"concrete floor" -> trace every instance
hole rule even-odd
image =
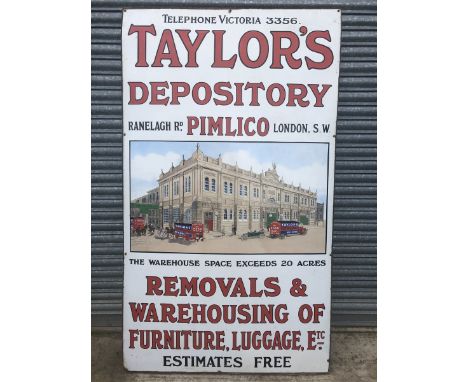
[[[377,371],[376,340],[377,336],[375,330],[351,330],[337,329],[332,331],[331,342],[331,349],[330,372],[326,374],[287,375],[281,374],[272,375],[236,374],[179,374],[141,373],[127,372],[122,365],[121,333],[109,333],[97,332],[92,334],[92,382],[116,382],[127,381],[136,382],[140,381],[183,382],[223,381],[227,382],[278,381],[303,382],[307,381],[320,382],[365,382],[376,381]]]

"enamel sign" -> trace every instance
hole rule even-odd
[[[123,11],[122,40],[123,90],[124,272],[123,335],[124,365],[130,371],[275,373],[327,372],[329,367],[331,262],[335,143],[340,55],[341,14],[339,10],[285,9],[128,9]]]

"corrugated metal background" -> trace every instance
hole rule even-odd
[[[376,326],[376,194],[376,69],[377,65],[376,30],[376,0],[351,0],[281,1],[281,5],[274,1],[218,1],[199,1],[93,0],[92,6],[92,249],[92,327],[120,327],[122,318],[123,254],[122,157],[121,24],[121,8],[182,7],[257,7],[342,8],[342,32],[341,69],[336,150],[335,204],[333,246],[332,293],[332,326]]]

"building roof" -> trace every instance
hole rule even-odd
[[[260,181],[265,180],[270,181],[274,183],[278,183],[284,187],[288,188],[293,192],[295,191],[309,194],[316,197],[316,193],[311,191],[310,189],[305,189],[300,186],[294,186],[293,184],[289,184],[283,181],[279,176],[276,169],[276,163],[272,163],[272,167],[263,172],[259,173],[253,172],[251,167],[249,171],[238,167],[237,163],[233,165],[227,163],[223,163],[221,153],[217,159],[204,154],[200,148],[199,144],[197,143],[196,147],[190,158],[187,159],[183,156],[182,160],[175,167],[173,163],[170,170],[165,173],[162,170],[159,178],[159,182],[167,175],[179,170],[185,166],[194,163],[205,162],[216,166],[220,166],[224,169],[244,175],[256,178]]]

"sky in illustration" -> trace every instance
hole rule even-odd
[[[318,202],[324,202],[326,198],[327,182],[327,160],[328,148],[327,144],[293,143],[237,143],[215,142],[200,142],[200,148],[206,155],[216,158],[221,154],[223,161],[233,165],[237,164],[241,168],[259,173],[272,168],[272,163],[276,164],[277,173],[285,182],[318,192]],[[131,146],[131,196],[132,200],[138,197],[145,195],[147,191],[158,186],[158,178],[162,171],[167,172],[172,164],[176,165],[182,160],[182,156],[189,158],[196,149],[196,142],[180,142],[132,141]]]

